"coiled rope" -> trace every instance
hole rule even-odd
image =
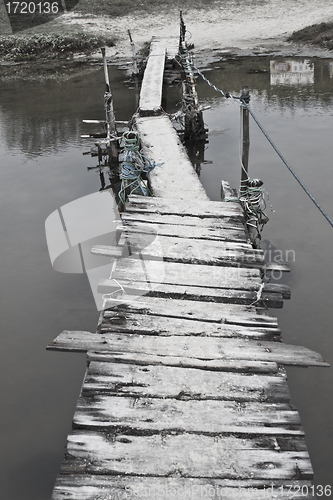
[[[264,198],[263,185],[263,181],[259,179],[248,179],[246,182],[245,188],[239,197],[239,201],[240,201],[246,214],[246,224],[256,229],[257,229],[259,240],[263,226],[269,221],[268,217],[264,211],[266,207],[266,203]]]
[[[123,134],[123,139],[125,151],[124,160],[122,163],[120,176],[121,180],[121,188],[118,194],[120,201],[124,204],[128,195],[135,194],[141,194],[144,196],[150,196],[152,195],[147,184],[144,181],[143,177],[147,178],[147,176],[158,164],[152,162],[141,153],[140,152],[140,136],[135,132],[130,131]]]
[[[326,219],[333,228],[333,221],[326,212],[317,201],[307,188],[293,169],[284,157],[262,126],[257,118],[248,105],[245,100],[240,97],[234,96],[229,93],[224,92],[218,88],[204,76],[202,72],[196,67],[192,60],[193,67],[206,83],[210,86],[215,90],[227,98],[232,98],[235,103],[237,99],[240,100],[242,104],[249,112],[251,116],[263,134],[275,151],[285,165],[308,196]]]

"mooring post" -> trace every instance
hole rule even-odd
[[[244,193],[246,189],[246,182],[249,177],[248,174],[249,149],[250,145],[249,128],[249,112],[246,106],[243,103],[240,110],[242,123],[242,152],[241,163],[242,161],[241,170],[240,195]],[[241,94],[241,102],[248,104],[250,100],[249,86],[243,86]]]
[[[108,152],[109,150],[109,160],[118,160],[118,148],[117,141],[114,139],[117,135],[115,119],[114,111],[113,106],[113,98],[110,87],[108,71],[106,57],[105,47],[101,48],[102,53],[104,70],[106,86],[106,91],[104,95],[105,104],[106,120],[106,125],[107,137],[106,137]]]

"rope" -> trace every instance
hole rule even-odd
[[[208,85],[214,89],[217,92],[221,94],[225,97],[227,98],[234,97],[227,93],[226,93],[217,87],[205,77],[205,76],[197,67],[194,63],[192,57],[191,59],[191,63],[193,67]]]
[[[254,305],[258,303],[262,303],[266,308],[267,309],[268,309],[265,303],[263,297],[262,299],[262,294],[265,284],[265,282],[263,282],[260,286],[259,290],[256,292],[256,296],[257,296],[256,300],[250,304],[250,306]]]
[[[333,221],[325,211],[306,187],[296,173],[285,159],[282,154],[278,149],[266,132],[254,114],[246,103],[243,103],[248,110],[257,125],[266,138],[280,158],[297,181],[305,192],[329,223],[333,228]]]
[[[264,211],[266,207],[266,203],[264,197],[263,187],[263,182],[257,178],[252,180],[248,179],[244,193],[240,194],[239,200],[242,204],[244,210],[246,214],[247,218],[246,225],[256,228],[258,232],[259,237],[263,227],[268,221],[268,217]]]
[[[143,176],[147,176],[155,167],[161,165],[151,161],[140,152],[140,138],[138,134],[132,131],[123,133],[123,139],[125,150],[124,160],[122,163],[120,176],[121,180],[121,188],[118,194],[121,202],[125,205],[127,194],[131,195],[138,191],[144,196],[151,196],[152,194],[143,179]],[[124,181],[133,181],[129,183]]]
[[[321,206],[316,200],[284,157],[262,126],[257,118],[248,105],[246,101],[241,97],[237,97],[224,92],[218,88],[207,79],[200,70],[196,67],[192,61],[193,67],[209,86],[210,86],[216,91],[220,93],[225,97],[228,98],[232,97],[233,100],[240,100],[242,104],[249,112],[255,122],[263,134],[275,151],[285,165],[305,192],[333,228],[333,221]]]

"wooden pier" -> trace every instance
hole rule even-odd
[[[286,266],[276,263],[265,263],[263,251],[251,247],[246,238],[243,210],[238,202],[211,202],[204,191],[167,116],[160,108],[162,71],[155,67],[156,59],[164,67],[165,55],[175,43],[155,37],[151,55],[154,79],[145,78],[141,93],[144,112],[136,117],[135,126],[140,135],[145,156],[162,165],[150,173],[150,183],[155,197],[131,196],[122,215],[121,259],[117,259],[111,277],[100,282],[100,290],[108,295],[95,332],[65,331],[54,340],[49,349],[87,352],[87,368],[66,448],[65,457],[53,491],[52,500],[135,500],[270,499],[313,498],[311,487],[313,473],[298,412],[291,404],[284,366],[328,366],[320,355],[308,349],[283,343],[276,319],[268,313],[267,307],[282,307],[283,300],[291,296],[287,286],[264,283],[262,277],[276,267],[286,271]],[[114,247],[94,246],[92,253],[114,256]],[[151,85],[159,88],[159,99],[151,89]]]

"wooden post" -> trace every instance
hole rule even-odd
[[[138,68],[137,57],[134,43],[131,34],[130,30],[128,28],[128,34],[130,39],[131,45],[132,54],[133,70],[132,76],[134,76],[134,80],[136,93],[136,108],[140,107],[139,106],[139,93],[140,95],[139,89],[139,85],[138,78],[139,72]]]
[[[183,110],[185,117],[185,121],[184,140],[199,140],[206,139],[207,134],[204,125],[202,111],[200,110],[198,94],[197,95],[195,80],[190,58],[188,51],[187,52],[185,41],[182,44],[182,53],[183,83]]]
[[[249,128],[249,112],[246,106],[242,105],[241,108],[242,130],[242,165],[241,172],[240,195],[244,193],[245,189],[245,185],[248,178],[248,172],[249,150],[250,145]],[[243,100],[248,103],[250,99],[249,90],[249,86],[243,86],[241,95]]]
[[[134,73],[134,75],[137,75],[138,73],[137,59],[134,42],[133,41],[130,30],[128,28],[128,33],[130,40],[131,43],[132,57]]]
[[[108,71],[106,58],[105,47],[101,48],[103,59],[104,72],[105,76],[106,87],[106,91],[104,95],[105,102],[106,122],[106,129],[107,135],[106,140],[109,153],[109,161],[118,160],[118,148],[117,143],[114,138],[117,134],[113,104],[113,98],[110,87]]]
[[[186,27],[184,22],[182,14],[182,10],[180,10],[180,38],[179,43],[180,53],[181,51],[183,42],[185,42]]]
[[[184,140],[206,140],[207,136],[207,131],[205,128],[202,113],[200,109],[198,96],[196,88],[195,79],[192,67],[192,62],[185,39],[186,29],[181,10],[180,12],[180,33],[179,52],[182,68],[183,102],[183,111],[185,118]]]

